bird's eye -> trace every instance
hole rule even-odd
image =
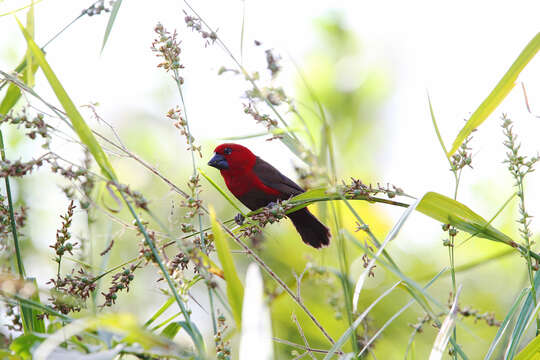
[[[227,147],[227,148],[224,149],[223,153],[226,155],[228,155],[232,153],[232,149]]]

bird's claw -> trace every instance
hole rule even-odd
[[[265,207],[269,209],[275,208],[274,207],[278,204],[275,202],[272,202],[268,203]]]
[[[240,226],[243,225],[245,218],[243,215],[244,214],[238,213],[234,218],[235,223]]]

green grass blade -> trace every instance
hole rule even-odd
[[[462,143],[473,130],[483,123],[486,119],[497,107],[504,99],[513,88],[518,76],[524,68],[536,54],[540,49],[540,33],[537,33],[535,37],[530,41],[517,58],[506,73],[487,97],[475,111],[457,136],[448,154],[450,156],[455,153]]]
[[[86,145],[101,169],[104,175],[110,179],[115,180],[116,176],[112,167],[106,155],[88,126],[85,122],[77,108],[70,98],[46,60],[43,53],[30,36],[30,35],[17,19],[18,24],[26,39],[29,48],[45,75],[48,81],[64,109],[72,124],[75,131],[82,142]]]
[[[484,360],[489,360],[493,354],[496,347],[502,338],[515,314],[517,311],[521,302],[526,294],[531,292],[528,288],[523,288],[520,293],[509,310],[500,326],[484,358]]]
[[[353,299],[353,312],[356,312],[361,289],[375,262],[381,254],[387,244],[396,237],[400,230],[403,226],[410,215],[417,207],[421,200],[419,199],[405,211],[388,234],[376,253],[372,258],[361,274],[357,281],[354,292]]]
[[[26,77],[25,82],[29,87],[33,87],[35,83],[33,68],[33,60],[31,51],[27,48],[26,55],[26,64],[27,64],[25,72]],[[27,21],[26,28],[32,39],[35,37],[34,9],[34,1],[32,1],[31,6],[27,14]]]
[[[122,3],[122,0],[116,0],[113,5],[112,8],[106,28],[102,44],[101,53],[104,49],[109,37],[110,33],[112,29],[117,15],[120,7]]]
[[[389,319],[385,323],[369,340],[364,346],[358,354],[359,357],[364,353],[382,332],[398,317],[408,308],[416,301],[412,299],[407,302],[408,303],[404,306]],[[435,282],[441,275],[447,271],[447,268],[444,268],[429,281],[424,288],[424,291]]]
[[[41,312],[35,309],[31,309],[31,317],[32,331],[38,333],[46,333],[45,322],[44,324],[44,319],[41,315],[43,314]],[[41,303],[39,296],[39,291],[35,291],[31,296],[31,300],[37,303]],[[38,289],[38,286],[36,278],[28,278],[27,280],[32,282],[35,288]],[[23,304],[23,308],[27,307]]]
[[[373,302],[369,305],[363,313],[359,315],[357,319],[353,323],[342,335],[335,343],[329,351],[324,358],[324,360],[330,360],[338,349],[342,347],[351,335],[365,318],[376,304],[385,297],[397,287],[401,282],[400,280],[388,289],[382,294]]]
[[[534,300],[530,291],[528,288],[529,293],[526,300],[522,306],[509,341],[505,355],[505,359],[513,359],[521,341],[523,335],[525,331],[526,326],[533,312],[534,306]],[[537,289],[537,298],[540,285],[540,271],[537,271],[534,277],[535,288]]]
[[[204,172],[199,168],[198,170],[201,175],[222,195],[235,209],[243,215],[246,216],[246,213],[240,209],[240,208],[224,190],[215,182]]]
[[[216,219],[215,213],[212,207],[209,208],[212,225],[212,229],[214,237],[214,242],[219,259],[224,273],[227,286],[227,295],[238,330],[241,328],[242,320],[242,303],[244,296],[244,288],[238,276],[236,269],[229,247],[227,240],[223,234],[219,225]]]
[[[540,335],[539,335],[532,340],[515,358],[515,360],[536,360],[540,358]]]
[[[156,312],[144,325],[145,329],[146,328],[150,325],[162,314],[172,305],[175,301],[174,297],[170,297]]]
[[[444,153],[445,158],[447,159],[450,165],[450,168],[452,168],[452,164],[445,145],[439,130],[436,120],[432,105],[429,94],[427,96],[428,98],[429,108],[433,126],[435,130],[438,140]]]
[[[288,133],[296,132],[300,132],[304,130],[296,128],[294,128],[282,129],[284,128],[276,128],[272,129],[268,130],[270,131],[261,132],[253,134],[238,136],[237,136],[222,138],[222,140],[229,140],[233,141],[237,140],[241,140],[260,137],[271,135],[280,135]]]
[[[502,242],[512,246],[515,244],[513,240],[493,227],[483,218],[463,204],[457,201],[438,193],[432,192],[428,192],[423,198],[417,208],[418,211],[444,224],[450,224],[463,231],[473,234],[477,236],[495,241]]]

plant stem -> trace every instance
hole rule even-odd
[[[17,230],[15,218],[14,209],[11,192],[10,182],[8,176],[4,177],[10,217],[10,224],[14,243],[16,258],[18,272],[20,277],[23,279],[25,278],[25,273],[20,247]],[[3,140],[3,135],[0,129],[0,152],[2,161],[6,161],[4,141]]]
[[[197,348],[200,359],[204,359],[205,353],[204,344],[199,332],[190,319],[190,315],[178,293],[174,284],[168,273],[168,272],[160,258],[159,254],[153,242],[132,206],[127,199],[122,191],[119,191],[130,212],[135,220],[138,227],[145,239],[146,244],[149,246],[154,258],[161,270],[164,278],[167,282],[172,293],[185,319],[187,326],[190,330],[190,335],[194,343]]]

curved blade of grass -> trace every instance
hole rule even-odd
[[[106,28],[102,44],[101,53],[102,53],[108,40],[111,31],[113,26],[120,7],[122,3],[122,0],[116,0],[113,5],[112,8]]]
[[[25,82],[29,87],[33,87],[35,83],[33,68],[33,60],[31,51],[27,48],[26,55],[26,61],[27,65],[25,70],[26,76]],[[31,6],[27,14],[27,23],[26,28],[32,40],[35,36],[34,15],[34,0],[32,0]]]
[[[404,288],[415,300],[422,308],[426,313],[435,318],[437,317],[427,300],[431,302],[441,309],[445,308],[432,296],[418,284],[413,280],[404,274],[395,264],[386,262],[378,257],[377,263],[389,271],[402,280],[403,283],[399,286]],[[345,230],[345,234],[353,243],[353,244],[360,248],[371,256],[374,256],[372,250],[361,243]]]
[[[240,140],[261,137],[271,135],[280,135],[293,132],[299,132],[303,131],[303,129],[293,128],[289,128],[285,129],[281,128],[275,128],[268,131],[259,133],[239,136],[227,137],[221,139],[224,140]]]
[[[218,222],[217,222],[214,209],[210,206],[209,210],[216,249],[224,273],[227,286],[227,295],[238,330],[241,328],[242,320],[242,303],[244,296],[244,288],[238,276],[226,237],[224,237]]]
[[[342,347],[356,329],[364,319],[369,313],[374,306],[396,288],[402,281],[399,281],[393,285],[382,294],[373,302],[368,306],[364,312],[360,315],[358,317],[353,323],[341,336],[335,343],[329,351],[324,358],[324,360],[330,360],[337,350]]]
[[[29,308],[31,311],[31,317],[32,331],[36,333],[46,333],[45,323],[44,322],[44,318],[39,315],[43,315],[41,312],[35,309]],[[37,303],[41,303],[38,290],[31,296],[32,301]],[[30,278],[30,276],[27,280],[32,282],[35,288],[38,289],[38,286],[36,278]],[[23,308],[27,308],[25,305]]]
[[[535,37],[528,43],[506,73],[487,97],[475,111],[457,136],[448,154],[449,157],[454,154],[462,143],[473,130],[483,123],[486,119],[504,99],[513,88],[518,76],[524,68],[536,54],[540,49],[540,33],[537,33]]]
[[[454,226],[459,229],[483,238],[505,243],[512,246],[515,244],[513,240],[490,225],[487,221],[463,204],[457,201],[438,193],[432,192],[428,192],[423,198],[420,204],[418,205],[417,210],[434,219],[439,221],[444,224],[449,224]]]
[[[85,122],[77,108],[70,98],[46,60],[43,53],[30,36],[30,35],[17,18],[17,22],[26,39],[29,48],[45,75],[48,81],[71,122],[75,131],[82,142],[86,145],[101,169],[104,175],[110,179],[115,180],[116,176],[112,167],[106,155],[88,126]]]
[[[428,97],[428,101],[430,113],[433,125],[439,142],[444,153],[445,158],[448,160],[451,169],[453,167],[445,145],[439,130],[436,120],[432,105],[429,94],[426,96]]]
[[[397,312],[387,321],[385,323],[369,340],[364,346],[358,354],[359,358],[363,354],[376,339],[388,326],[408,308],[413,304],[415,300],[411,299],[410,301]],[[425,285],[424,290],[428,288],[444,273],[449,269],[444,268],[434,277]]]
[[[538,360],[540,357],[540,335],[539,335],[532,340],[514,359],[517,360]]]
[[[146,321],[143,327],[147,328],[150,325],[162,314],[172,305],[175,301],[174,297],[170,297],[156,312],[148,321]]]
[[[522,337],[525,332],[526,325],[531,317],[533,313],[534,305],[534,301],[529,287],[529,293],[523,305],[522,306],[511,335],[509,341],[505,355],[504,359],[512,359],[515,355],[521,341]],[[534,277],[535,288],[537,292],[536,296],[538,297],[538,295],[540,284],[540,271],[537,271]]]
[[[400,218],[396,223],[387,236],[360,276],[357,281],[354,292],[353,299],[353,312],[357,311],[358,302],[361,290],[365,281],[371,270],[375,262],[378,258],[388,243],[395,238],[412,212],[415,210],[422,199],[418,199],[417,201],[406,210],[404,212]]]
[[[231,205],[243,215],[246,216],[246,215],[238,206],[226,192],[216,183],[204,172],[199,168],[198,169],[199,173],[223,196]]]
[[[461,285],[458,289],[451,309],[443,322],[439,332],[436,338],[430,355],[429,360],[441,360],[444,352],[449,342],[452,331],[456,324],[458,309],[457,305],[460,292],[461,292]]]
[[[242,330],[240,339],[239,354],[239,360],[249,360],[253,359],[268,360],[273,359],[272,335],[271,320],[269,310],[265,303],[264,296],[264,286],[262,277],[259,268],[255,263],[251,263],[248,267],[246,274],[245,289],[242,312]]]
[[[32,0],[30,4],[24,6],[8,12],[0,14],[0,17],[16,14],[18,12],[28,8],[32,7],[36,4],[44,0]]]
[[[500,326],[484,358],[484,360],[490,359],[496,347],[502,338],[515,314],[517,311],[522,300],[526,294],[531,291],[527,288],[523,288],[520,293],[509,310]]]

